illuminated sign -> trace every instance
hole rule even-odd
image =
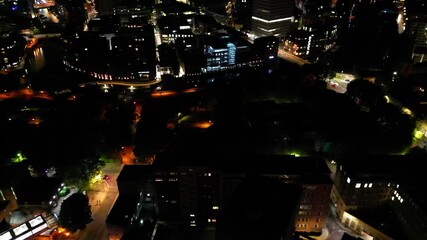
[[[34,227],[39,225],[44,222],[43,218],[40,216],[37,217],[28,221],[31,227]]]
[[[0,240],[22,240],[27,239],[49,228],[48,224],[47,223],[44,218],[40,215],[14,228],[0,234]]]
[[[25,232],[29,229],[26,223],[23,224],[19,226],[14,228],[13,231],[16,236],[17,236]]]
[[[0,240],[8,240],[12,239],[12,236],[10,232],[6,232],[0,235]]]

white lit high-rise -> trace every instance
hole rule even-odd
[[[252,31],[257,37],[268,36],[274,36],[281,37],[285,36],[291,29],[293,25],[293,20],[294,0],[253,0],[252,23]]]

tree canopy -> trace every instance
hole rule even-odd
[[[65,228],[73,232],[84,229],[88,223],[89,223],[93,220],[92,217],[91,206],[89,205],[89,201],[88,196],[82,193],[78,192],[73,194],[62,202],[59,217],[60,225]]]

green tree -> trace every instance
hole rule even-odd
[[[82,193],[78,192],[73,194],[62,202],[59,217],[60,225],[70,231],[74,232],[84,229],[88,223],[89,223],[93,220],[92,217],[91,206],[89,205],[89,201],[88,196]]]

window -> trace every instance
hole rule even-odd
[[[361,183],[356,183],[355,188],[360,188],[361,187]]]

